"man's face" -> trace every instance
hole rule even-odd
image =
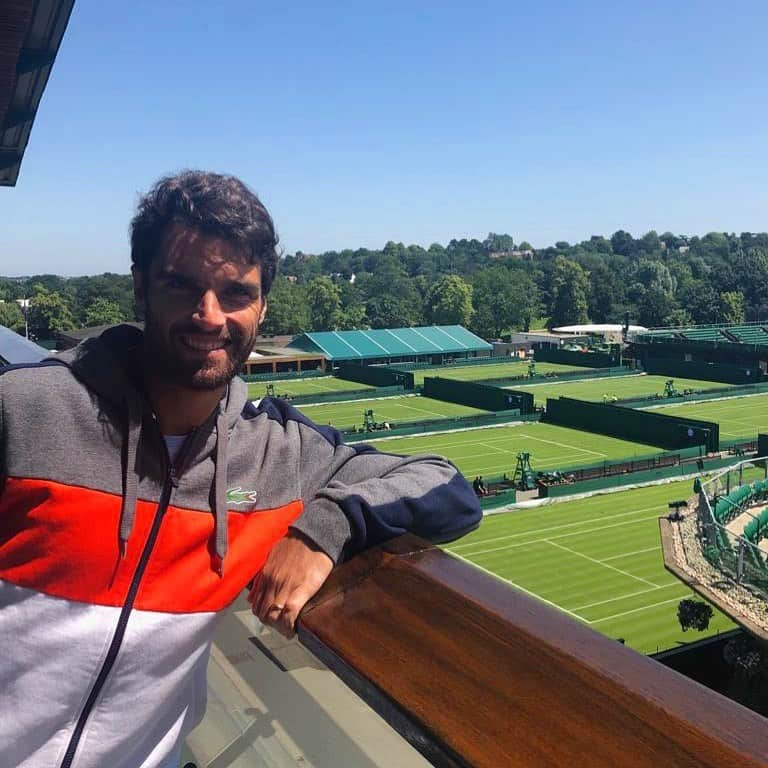
[[[191,389],[216,389],[231,380],[249,356],[266,310],[266,303],[261,292],[261,267],[248,262],[244,253],[230,242],[173,224],[168,232],[158,254],[145,276],[134,270],[134,282],[137,299],[145,308],[145,352],[149,375],[167,383]]]

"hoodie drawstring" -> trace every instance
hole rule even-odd
[[[126,555],[128,541],[134,526],[138,493],[138,477],[137,456],[142,424],[142,403],[139,398],[127,397],[128,420],[126,460],[123,479],[124,491],[121,510],[119,538],[121,559]],[[221,408],[216,421],[216,437],[213,509],[215,521],[215,550],[216,560],[214,567],[219,576],[223,576],[223,563],[228,550],[227,489],[227,447],[228,441],[226,412]]]
[[[217,558],[216,569],[219,575],[223,577],[223,564],[228,548],[227,493],[227,450],[228,440],[226,414],[222,408],[218,415],[216,423],[216,444],[214,490],[215,541],[215,549]]]
[[[138,493],[138,477],[137,456],[142,424],[142,403],[137,397],[127,396],[128,415],[127,452],[124,473],[124,492],[121,511],[119,538],[121,557],[125,557],[127,549],[127,543],[132,531],[135,519],[136,505]]]

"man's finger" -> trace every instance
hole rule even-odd
[[[296,624],[301,612],[306,604],[314,595],[319,587],[316,587],[315,583],[310,584],[305,582],[295,589],[286,603],[284,609],[280,615],[280,621],[285,631],[286,636],[292,636],[295,632]]]

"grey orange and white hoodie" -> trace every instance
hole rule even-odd
[[[257,405],[247,401],[245,384],[236,378],[210,419],[192,432],[173,466],[148,402],[135,383],[142,378],[135,367],[142,336],[136,329],[121,325],[50,361],[0,370],[0,766],[100,768],[152,768],[172,754],[205,712],[207,658],[217,618],[261,568],[272,545],[292,527],[304,533],[335,560],[407,530],[436,541],[451,540],[476,527],[481,515],[474,493],[452,464],[437,456],[399,456],[379,452],[364,444],[346,445],[334,429],[317,426],[283,401],[266,398]]]

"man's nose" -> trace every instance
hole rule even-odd
[[[204,292],[199,301],[195,315],[195,318],[210,326],[219,327],[225,323],[226,319],[215,291],[209,289]]]

